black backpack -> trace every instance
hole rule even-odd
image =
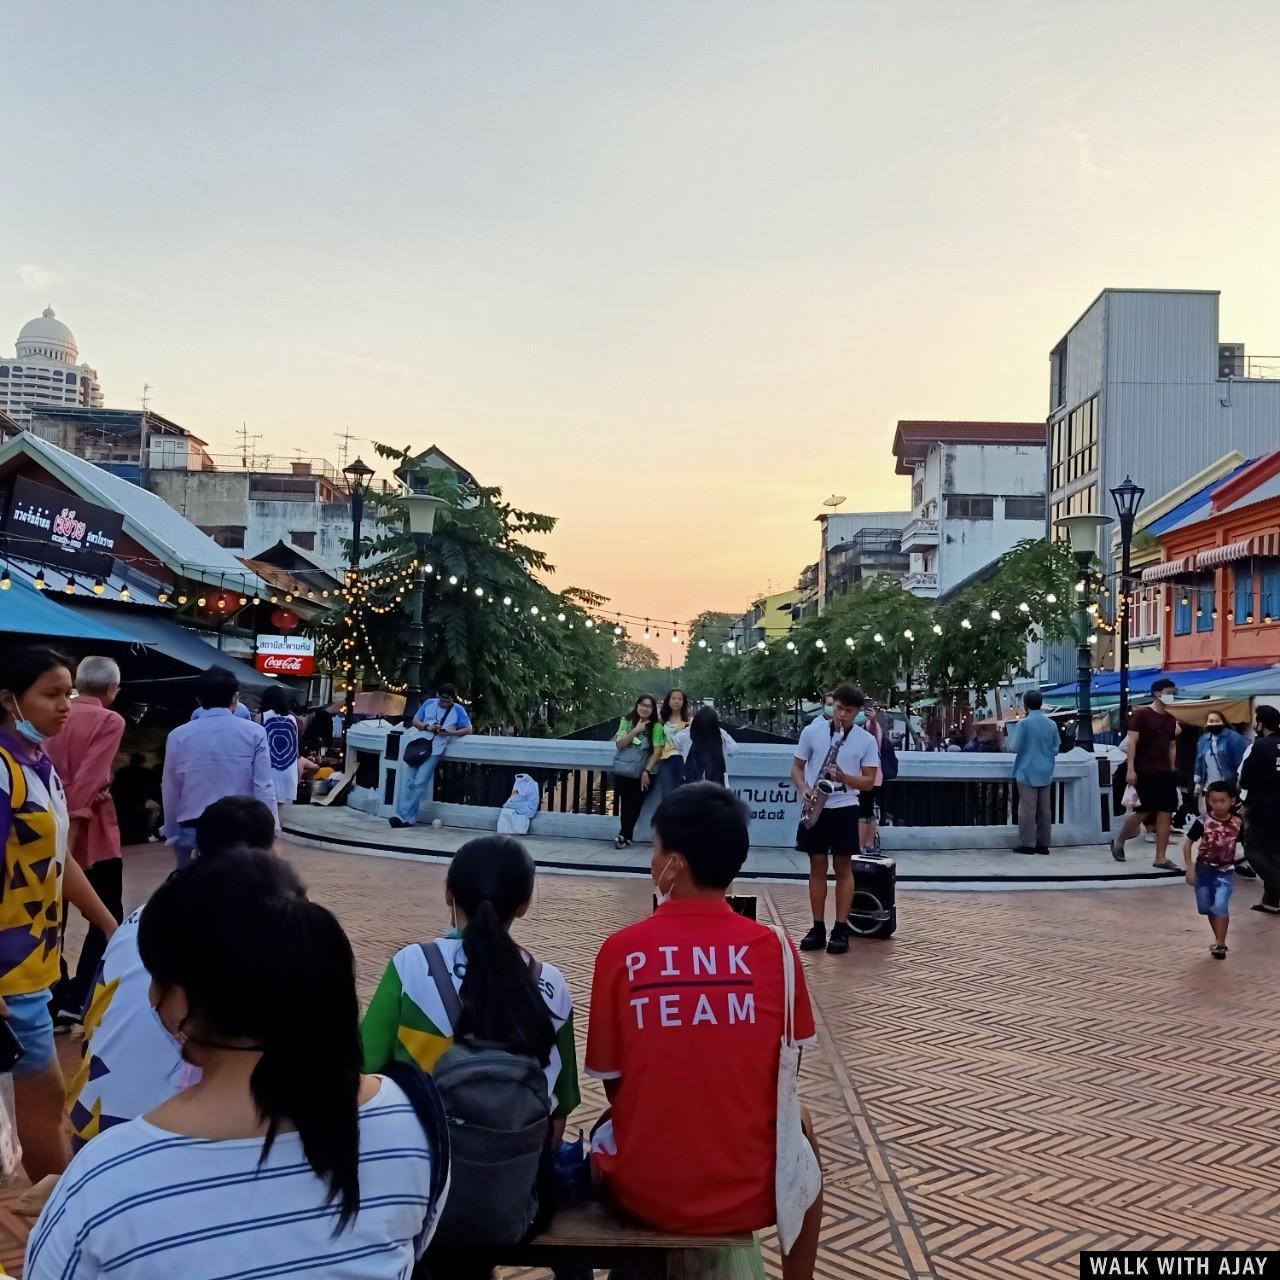
[[[883,779],[886,783],[897,778],[899,771],[899,764],[896,751],[887,731],[884,731],[880,746],[880,765]]]
[[[468,1038],[456,1042],[438,1061],[432,1073],[447,1119],[450,1138],[451,1186],[434,1239],[438,1245],[511,1245],[525,1240],[543,1221],[552,1207],[539,1190],[549,1164],[551,1130],[547,1078],[544,1068],[532,1057],[511,1053],[500,1045]],[[433,943],[420,944],[451,1025],[456,1028],[462,1013],[461,1001],[439,947]],[[536,982],[542,967],[530,959],[530,967]]]

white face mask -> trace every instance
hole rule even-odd
[[[663,891],[662,886],[662,880],[665,876],[668,870],[674,866],[675,859],[675,855],[671,855],[668,859],[668,862],[659,875],[656,886],[656,898],[659,906],[663,905],[671,899],[671,890]],[[672,889],[674,886],[674,876],[672,882]]]

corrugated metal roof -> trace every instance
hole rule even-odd
[[[213,585],[243,585],[261,592],[267,585],[231,552],[221,546],[161,498],[26,431],[0,448],[0,464],[22,451],[38,459],[82,497],[124,514],[124,531],[171,567],[189,578]]]
[[[1280,496],[1280,473],[1259,484],[1232,504],[1224,509],[1221,514],[1237,511],[1249,506]]]
[[[1166,513],[1145,526],[1146,530],[1156,535],[1163,534],[1201,519],[1207,511],[1215,491],[1225,484],[1253,463],[1257,459],[1248,459],[1223,476],[1203,487]]]

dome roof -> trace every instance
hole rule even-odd
[[[78,355],[78,347],[73,333],[67,326],[57,319],[52,308],[48,306],[39,317],[30,321],[22,327],[17,339],[17,353],[20,357],[38,354],[43,350],[48,350],[74,363]]]

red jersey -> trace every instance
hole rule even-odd
[[[696,1235],[745,1233],[775,1222],[776,1090],[784,1010],[783,963],[779,939],[771,929],[734,913],[723,900],[669,900],[650,917],[607,938],[596,960],[585,1070],[598,1078],[621,1081],[611,1107],[616,1153],[595,1155],[611,1194],[626,1212],[657,1229]],[[799,957],[796,961],[795,1035],[802,1044],[814,1043],[814,1021]]]

